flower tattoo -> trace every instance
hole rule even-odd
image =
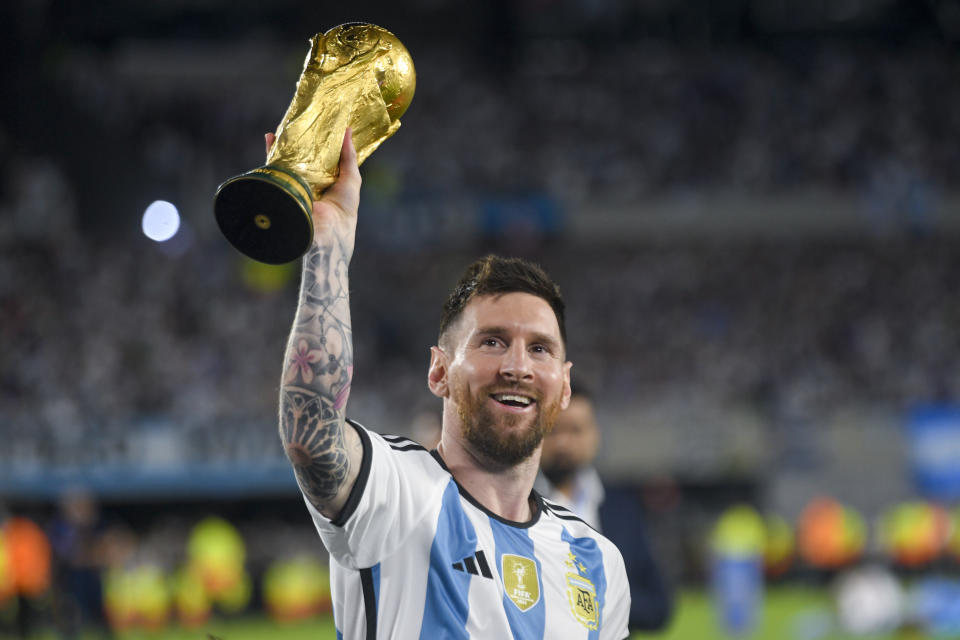
[[[299,372],[299,374],[305,384],[310,384],[314,378],[314,372],[311,365],[321,360],[326,352],[319,350],[311,350],[305,339],[299,339],[296,350],[291,356],[291,361],[284,382],[289,383],[295,381]]]

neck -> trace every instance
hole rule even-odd
[[[535,508],[530,496],[539,466],[540,448],[536,449],[529,458],[512,467],[498,466],[483,459],[473,452],[468,444],[445,428],[437,448],[447,467],[458,483],[489,511],[504,519],[517,522],[527,522],[533,517]]]

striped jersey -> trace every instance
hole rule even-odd
[[[332,522],[306,503],[331,559],[331,586],[337,637],[351,640],[460,638],[579,640],[623,639],[628,636],[629,589],[621,554],[611,542],[566,509],[532,493],[539,508],[528,523],[510,522],[489,511],[458,485],[438,455],[405,438],[376,434],[351,421],[364,446],[358,479],[341,513]]]

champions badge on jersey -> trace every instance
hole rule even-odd
[[[567,593],[573,615],[583,626],[590,630],[598,630],[599,618],[599,611],[596,594],[596,588],[586,575],[581,575],[581,571],[585,572],[586,567],[577,560],[571,553],[566,565],[577,572],[570,572],[566,573]]]
[[[536,563],[531,559],[521,556],[510,554],[502,554],[501,559],[501,573],[506,593],[512,602],[523,612],[527,611],[539,601],[540,597],[539,580]]]

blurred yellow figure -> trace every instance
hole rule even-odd
[[[171,599],[164,572],[158,566],[146,565],[138,568],[134,571],[132,585],[135,596],[134,604],[137,615],[137,621],[142,628],[149,630],[160,630],[166,626],[169,618],[171,603]]]
[[[244,566],[246,554],[244,541],[234,526],[222,518],[212,516],[206,518],[196,525],[189,536],[187,552],[189,566],[198,572],[208,593],[213,599],[217,599],[226,592],[237,587],[244,579]]]
[[[178,619],[181,625],[187,628],[196,628],[202,625],[209,619],[212,609],[212,603],[198,571],[192,570],[188,567],[182,567],[173,577],[171,582],[174,604]]]
[[[711,538],[711,589],[714,605],[722,629],[732,636],[746,636],[754,629],[764,597],[763,570],[767,540],[764,520],[752,506],[738,505],[727,509],[721,516],[714,528]]]
[[[241,569],[240,579],[231,586],[222,590],[216,597],[216,602],[219,608],[223,613],[230,614],[235,614],[240,613],[248,607],[252,594],[252,581],[249,574],[244,570]]]
[[[282,622],[290,622],[304,619],[325,612],[331,611],[329,572],[325,565],[314,557],[302,557],[284,561],[274,562],[264,576],[263,588],[264,598],[267,609],[273,619]]]
[[[125,569],[117,567],[107,571],[104,580],[104,603],[109,623],[114,631],[121,632],[133,628],[136,624],[136,611],[134,603],[134,593],[131,576]]]
[[[763,556],[766,546],[766,527],[763,519],[755,509],[747,505],[738,505],[728,509],[722,514],[713,531],[711,538],[711,546],[715,554],[726,556],[759,557]]]
[[[0,607],[15,593],[12,568],[12,563],[9,557],[9,548],[5,541],[5,537],[3,527],[0,527]]]
[[[879,535],[881,547],[900,566],[915,568],[928,564],[938,558],[946,547],[950,533],[950,522],[947,512],[941,507],[922,501],[912,501],[897,505],[884,513],[879,522]]]
[[[104,580],[105,602],[109,622],[114,631],[120,632],[138,628],[153,631],[163,630],[169,622],[172,600],[166,576],[162,569],[153,565],[142,565],[131,569],[115,568],[108,571]]]
[[[766,541],[764,555],[764,564],[766,576],[775,578],[781,576],[789,569],[793,561],[795,550],[795,537],[791,526],[783,517],[776,515],[770,515],[765,519]]]

